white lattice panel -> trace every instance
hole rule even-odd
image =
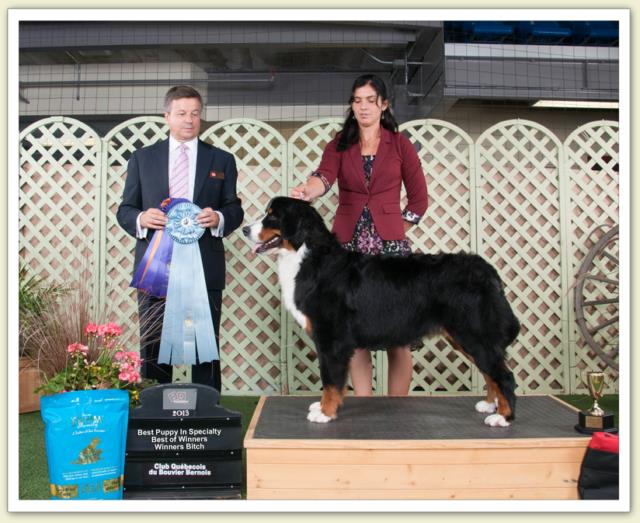
[[[100,234],[99,165],[101,142],[97,134],[82,122],[65,117],[52,117],[34,123],[20,134],[20,194],[19,199],[20,257],[30,269],[30,273],[46,278],[51,282],[67,284],[78,283],[88,278],[97,285],[98,239]]]
[[[538,393],[560,392],[567,386],[565,345],[563,319],[565,292],[562,280],[560,186],[561,147],[556,137],[545,128],[533,122],[517,120],[511,120],[492,126],[477,139],[476,162],[480,190],[478,212],[479,253],[496,267],[506,287],[506,295],[522,324],[520,335],[510,350],[510,363],[520,390]]]
[[[116,220],[116,213],[122,199],[127,172],[127,164],[134,151],[168,138],[168,127],[162,117],[140,117],[125,121],[111,130],[104,138],[105,146],[105,154],[103,159],[104,173],[103,186],[105,190],[103,194],[103,203],[105,210],[103,214],[103,224],[104,230],[101,263],[103,269],[102,274],[103,302],[104,306],[122,327],[128,342],[132,347],[138,348],[139,338],[138,308],[135,289],[129,286],[133,275],[134,255],[136,240],[122,229]]]
[[[565,141],[565,164],[568,175],[568,201],[570,252],[568,257],[570,262],[569,281],[573,285],[583,260],[588,252],[609,228],[618,223],[619,203],[619,176],[618,123],[611,121],[599,121],[586,124],[573,131]],[[574,321],[574,293],[570,292],[570,336],[572,379],[572,390],[585,392],[584,377],[589,370],[606,370],[610,375],[608,382],[611,391],[615,388],[617,376],[586,343]],[[584,312],[589,325],[595,326],[614,320],[618,314],[618,303],[612,303],[597,307],[585,308]],[[585,287],[585,301],[600,297],[617,297],[617,286],[591,279]],[[600,256],[594,260],[591,272],[617,281],[619,266],[610,257]],[[618,342],[618,321],[599,332],[598,342],[602,345]],[[610,254],[617,258],[617,245],[613,245]]]
[[[282,315],[279,286],[274,258],[252,254],[248,243],[239,229],[225,239],[226,259],[226,280],[221,327],[223,390],[255,394],[281,392],[285,386],[282,382],[284,378],[282,371],[284,356],[281,351],[283,346]],[[258,120],[238,119],[224,121],[210,128],[203,134],[202,139],[233,154],[236,159],[238,171],[238,191],[245,214],[245,223],[249,223],[264,214],[268,202],[275,196],[282,194],[283,175],[285,171],[286,143],[283,137],[272,127]]]
[[[311,122],[297,130],[288,141],[288,153],[287,170],[288,190],[306,181],[309,177],[319,166],[325,146],[334,138],[337,131],[341,130],[343,120],[335,118],[326,118]],[[325,219],[327,225],[331,226],[338,202],[337,196],[338,192],[336,182],[329,192],[315,202],[314,206]]]
[[[466,133],[444,121],[428,120],[406,123],[401,128],[417,146],[430,190],[430,207],[422,223],[409,233],[415,250],[432,251],[476,250],[497,267],[507,287],[508,297],[523,324],[521,335],[510,351],[510,364],[516,374],[520,393],[572,392],[581,389],[582,374],[604,366],[577,335],[572,314],[574,273],[601,231],[592,229],[618,222],[618,138],[616,122],[594,122],[576,129],[562,146],[546,128],[532,122],[515,120],[492,126],[473,144]],[[115,222],[115,212],[122,195],[127,159],[135,149],[166,138],[167,129],[162,117],[133,118],[115,128],[103,139],[77,120],[57,117],[35,122],[20,135],[20,255],[37,274],[59,281],[71,281],[87,269],[100,287],[100,301],[111,316],[137,337],[137,308],[130,284],[134,242]],[[270,392],[317,393],[321,387],[312,343],[282,309],[273,259],[253,256],[238,231],[225,240],[227,251],[227,287],[222,332],[223,388],[229,392],[254,393]],[[342,125],[341,119],[322,119],[300,128],[287,142],[274,128],[254,120],[228,120],[207,129],[202,138],[235,154],[239,171],[238,189],[248,221],[260,215],[269,200],[305,180],[318,164],[324,147]],[[415,354],[413,393],[477,392],[480,387],[470,366],[439,339]],[[338,200],[335,188],[315,204],[330,226]],[[385,362],[381,355],[375,363],[376,391],[385,391]],[[594,315],[595,321],[608,321],[617,312],[617,303]],[[597,282],[587,289],[591,296],[612,290],[610,282]],[[610,256],[596,262],[615,274],[616,243]],[[174,379],[189,380],[189,369],[176,368]],[[611,374],[610,390],[615,389],[617,376]],[[617,322],[611,324],[611,336],[617,335]]]
[[[425,174],[429,196],[429,207],[422,221],[407,233],[415,251],[430,252],[454,252],[458,250],[471,251],[474,242],[471,206],[474,188],[470,182],[473,150],[473,144],[469,135],[459,128],[444,121],[427,119],[409,122],[402,125],[400,129],[415,145]],[[406,203],[406,192],[402,190],[403,208]]]
[[[470,251],[475,240],[475,225],[471,209],[475,188],[471,180],[473,153],[472,139],[463,130],[447,122],[439,120],[428,119],[408,122],[400,126],[400,131],[404,133],[416,147],[426,179],[429,196],[429,206],[423,219],[407,232],[413,251],[426,253]],[[448,343],[439,338],[423,339],[424,347],[413,352],[414,370],[411,389],[413,393],[460,393],[473,391],[475,375],[468,360],[450,347]],[[406,206],[406,190],[402,189],[402,209]]]

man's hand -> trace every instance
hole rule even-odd
[[[163,229],[168,220],[164,212],[159,209],[155,208],[151,208],[144,211],[140,217],[140,225],[142,228],[159,229]]]
[[[199,224],[204,228],[214,228],[218,227],[220,219],[219,215],[210,207],[205,207],[202,211],[196,218]]]

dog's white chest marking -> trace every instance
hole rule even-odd
[[[281,250],[278,259],[278,274],[283,296],[285,306],[294,317],[301,327],[305,328],[307,324],[307,319],[305,315],[296,308],[294,300],[295,283],[295,279],[300,267],[300,265],[306,254],[307,250],[306,246],[302,245],[298,251]]]

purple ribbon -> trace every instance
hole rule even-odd
[[[134,274],[130,286],[135,288],[149,295],[161,298],[166,298],[169,279],[170,265],[173,249],[174,242],[170,235],[164,230],[156,230],[153,235],[150,243]],[[166,214],[175,205],[182,202],[189,202],[189,199],[179,198],[172,199],[168,198],[161,203],[160,209]]]

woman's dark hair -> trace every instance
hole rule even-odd
[[[359,127],[357,122],[351,105],[353,102],[355,90],[368,84],[375,90],[381,102],[388,101],[387,90],[384,81],[378,76],[371,74],[366,74],[360,76],[355,80],[351,90],[351,95],[349,101],[349,110],[344,123],[343,128],[339,135],[337,150],[341,152],[359,141]],[[398,130],[398,125],[390,110],[389,104],[381,116],[381,126],[395,134]]]

